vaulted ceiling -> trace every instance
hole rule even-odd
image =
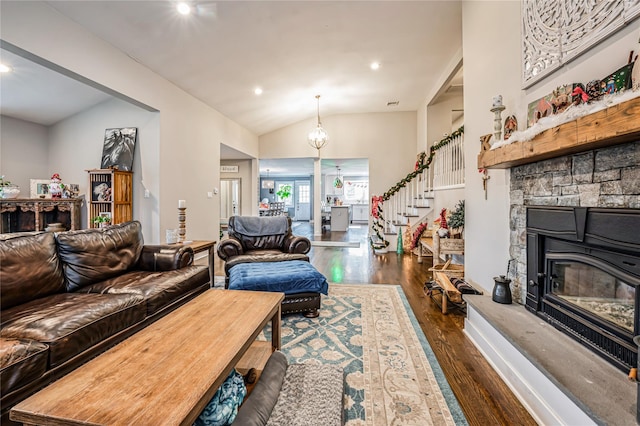
[[[193,12],[186,16],[177,14],[174,1],[48,1],[48,5],[241,125],[260,135],[316,115],[316,94],[321,94],[320,115],[393,111],[415,111],[437,87],[450,61],[461,48],[461,1],[212,1],[190,2]],[[9,111],[8,98],[5,93],[6,80],[3,76],[2,112]],[[371,62],[380,62],[380,68],[374,71],[370,68]],[[264,91],[260,96],[253,93],[258,86]],[[397,100],[398,105],[386,105]]]

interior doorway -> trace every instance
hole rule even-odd
[[[221,224],[227,224],[229,217],[240,214],[241,210],[241,178],[222,178],[220,181],[220,218]]]
[[[295,183],[295,195],[294,193],[295,206],[294,221],[309,221],[311,217],[310,213],[311,209],[311,185],[310,180],[296,180]]]

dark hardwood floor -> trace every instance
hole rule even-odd
[[[293,233],[318,240],[360,242],[360,248],[330,247],[312,247],[309,254],[311,262],[330,282],[345,283],[400,284],[420,325],[434,352],[450,385],[471,425],[536,425],[535,421],[463,332],[464,314],[453,310],[444,316],[434,301],[423,293],[423,284],[431,278],[429,269],[432,265],[432,258],[425,258],[422,264],[418,263],[417,257],[407,254],[388,253],[383,255],[375,255],[367,242],[367,225],[353,226],[346,232],[324,232],[320,238],[314,238],[311,226],[307,223],[294,222]],[[215,275],[224,275],[222,262],[216,258]]]

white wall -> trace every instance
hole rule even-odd
[[[445,134],[451,134],[452,132],[453,121],[452,110],[457,109],[462,109],[464,105],[463,97],[461,93],[460,96],[432,105],[427,108],[428,113],[427,138],[428,146],[430,147],[442,140]]]
[[[329,136],[329,142],[321,153],[323,158],[339,159],[344,158],[369,158],[370,195],[380,195],[413,170],[416,156],[417,121],[415,112],[394,112],[387,113],[348,114],[322,117],[322,123]],[[315,118],[291,125],[260,137],[260,158],[293,158],[316,157],[318,152],[307,143],[306,135],[316,124]]]
[[[151,196],[159,215],[159,224],[153,235],[162,235],[165,229],[177,227],[177,199],[187,199],[187,239],[219,239],[219,198],[207,199],[207,193],[219,183],[220,142],[258,158],[258,137],[185,92],[63,16],[41,1],[25,2],[1,2],[0,37],[5,41],[151,107],[159,112],[159,162],[156,171],[145,176],[145,186],[158,189]],[[151,240],[145,236],[147,242],[160,242]]]
[[[480,148],[479,137],[493,131],[493,115],[490,111],[493,95],[502,94],[506,105],[514,105],[514,99],[520,99],[520,20],[520,2],[486,1],[464,1],[463,6],[464,95],[465,125],[465,259],[465,276],[490,292],[494,284],[492,277],[505,273],[509,256],[509,220],[508,173],[503,170],[490,170],[489,175],[487,199],[482,188],[482,181],[477,169],[477,156]]]
[[[88,169],[100,169],[105,128],[134,127],[138,128],[133,165],[133,217],[142,223],[143,234],[147,242],[160,242],[164,236],[159,234],[159,216],[157,199],[159,176],[159,114],[150,112],[114,98],[51,126],[49,130],[49,170],[60,174],[63,182],[80,184],[80,192],[88,199]],[[83,207],[82,228],[88,227],[87,216],[87,206]],[[150,198],[144,198],[144,184],[150,192]],[[177,205],[174,220],[177,228]]]
[[[30,179],[49,179],[51,175],[48,165],[49,160],[48,127],[6,116],[0,116],[0,175],[4,175],[6,179],[19,186],[21,191],[19,195],[20,198],[30,198]]]

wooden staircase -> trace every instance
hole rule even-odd
[[[382,196],[372,197],[372,203],[377,206],[378,215],[374,217],[371,238],[371,245],[377,251],[384,247],[389,251],[395,251],[397,247],[397,238],[398,232],[404,234],[407,223],[411,224],[411,233],[423,222],[429,220],[433,211],[434,189],[434,183],[433,172],[430,167],[436,152],[451,143],[461,144],[463,131],[463,126],[430,148],[429,156],[425,152],[421,153],[413,171],[387,191]]]

